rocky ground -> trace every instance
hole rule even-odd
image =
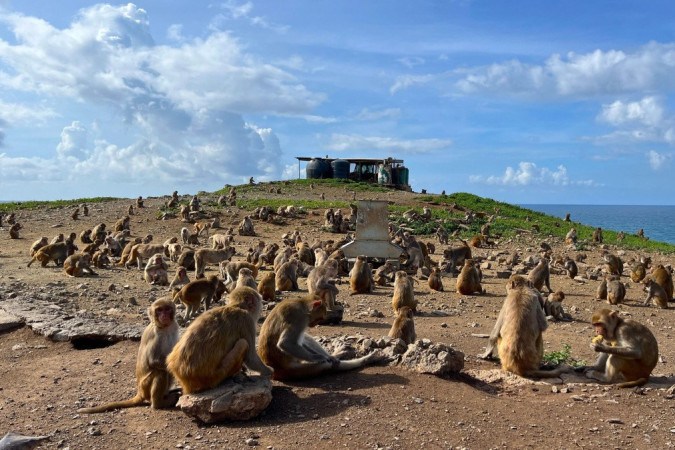
[[[418,337],[452,346],[465,354],[465,372],[448,380],[395,367],[377,367],[295,383],[274,382],[272,403],[262,415],[250,421],[204,426],[177,410],[155,411],[142,407],[95,415],[77,415],[77,408],[132,396],[135,390],[133,370],[138,342],[126,339],[108,347],[89,349],[86,341],[76,345],[49,323],[50,314],[64,316],[72,323],[94,320],[117,327],[119,339],[146,325],[145,309],[152,300],[167,293],[165,288],[146,285],[137,269],[99,270],[99,277],[72,279],[56,268],[26,267],[30,244],[39,237],[81,231],[102,222],[111,225],[125,213],[131,199],[91,205],[89,216],[73,222],[70,208],[19,211],[17,217],[24,227],[19,240],[10,240],[6,228],[0,231],[0,308],[12,313],[40,312],[45,319],[0,334],[0,434],[12,431],[25,435],[49,435],[40,448],[242,448],[252,446],[267,448],[572,448],[663,448],[675,446],[675,424],[669,413],[675,402],[667,390],[674,382],[675,346],[671,339],[674,309],[663,310],[642,306],[643,292],[626,277],[628,301],[619,307],[623,314],[649,326],[658,339],[661,359],[647,388],[620,390],[585,382],[573,376],[541,382],[503,374],[495,363],[482,361],[474,356],[483,350],[505,295],[504,280],[496,278],[497,260],[483,271],[486,295],[465,296],[454,293],[454,278],[444,278],[445,292],[431,292],[423,281],[414,286],[421,313],[415,319]],[[575,321],[551,323],[545,335],[546,352],[562,350],[565,343],[571,346],[572,357],[590,362],[595,357],[588,345],[593,334],[588,321],[593,310],[606,304],[594,300],[597,280],[574,281],[561,274],[551,276],[552,287],[566,292],[565,306]],[[346,283],[341,285],[339,300],[346,304],[344,320],[340,326],[321,326],[311,330],[314,335],[330,337],[359,335],[376,339],[386,334],[394,317],[390,306],[393,287],[379,287],[373,295],[348,296]],[[280,242],[283,233],[297,228],[308,241],[337,237],[319,230],[323,211],[317,210],[279,226],[255,222],[257,237],[237,237],[235,259],[245,259],[246,250],[259,239]],[[159,207],[167,198],[150,198],[130,221],[133,236],[152,234],[159,243],[178,234],[183,225],[179,219],[157,220]],[[575,256],[576,252],[548,236],[531,236],[501,241],[496,249],[477,249],[474,254],[488,258],[518,250],[525,258],[536,253],[541,241],[549,242],[557,255]],[[352,200],[352,193],[329,187],[309,191],[281,185],[282,194],[269,194],[266,185],[245,195],[288,199],[288,204],[299,198],[317,199],[322,191],[328,199]],[[415,193],[358,193],[358,198],[379,198],[422,209]],[[233,208],[220,210],[223,226],[235,225],[247,212]],[[587,249],[587,269],[600,265],[600,248]],[[639,256],[636,252],[610,248],[626,261]],[[672,264],[669,256],[652,254],[654,263]],[[434,259],[439,260],[444,246],[438,245]]]

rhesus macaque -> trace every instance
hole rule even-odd
[[[350,295],[366,293],[372,293],[374,290],[374,281],[371,268],[367,261],[367,257],[363,255],[358,255],[350,272]]]
[[[225,286],[216,274],[208,277],[199,279],[192,281],[185,285],[178,291],[174,295],[174,301],[180,300],[186,307],[184,318],[186,321],[197,314],[203,300],[205,312],[209,309],[211,302],[219,300],[222,295],[225,291]]]
[[[220,249],[228,247],[233,241],[233,235],[217,233],[213,235],[208,238],[212,241],[212,249]]]
[[[545,258],[541,258],[537,266],[532,269],[528,275],[528,280],[532,283],[535,288],[541,292],[544,285],[548,288],[549,293],[553,293],[550,284],[550,278],[549,261]]]
[[[413,343],[416,339],[416,335],[413,316],[413,310],[407,306],[403,306],[398,310],[398,314],[394,321],[390,330],[388,336],[395,339],[402,339],[407,344]]]
[[[647,292],[647,296],[643,305],[648,306],[652,301],[655,306],[664,309],[668,309],[668,301],[670,300],[667,296],[666,291],[657,283],[650,278],[652,277],[646,277],[643,281],[644,287],[644,291]]]
[[[116,232],[120,232],[124,230],[129,230],[130,228],[130,217],[128,216],[124,216],[116,221],[114,225],[114,231]]]
[[[636,232],[636,236],[643,239],[645,238],[644,233],[644,232],[643,228],[641,228]]]
[[[80,408],[77,413],[98,413],[120,408],[124,408],[143,405],[149,402],[152,409],[169,408],[175,406],[178,396],[174,393],[168,392],[172,382],[171,376],[166,367],[166,359],[168,354],[174,347],[179,337],[179,329],[175,319],[175,307],[170,298],[164,297],[154,301],[148,309],[148,314],[150,322],[143,332],[138,350],[135,373],[137,382],[137,394],[131,399],[91,408]]]
[[[391,261],[386,261],[383,265],[377,268],[374,272],[373,278],[376,285],[381,286],[387,286],[388,281],[393,281],[393,274],[397,271]],[[391,273],[391,277],[389,276]]]
[[[551,371],[539,370],[544,352],[542,334],[548,326],[540,300],[540,294],[529,280],[519,275],[512,275],[506,284],[507,296],[503,304],[495,325],[490,335],[486,352],[479,357],[486,359],[490,359],[498,356],[501,361],[502,369],[526,377],[556,377],[570,369],[566,365]]]
[[[336,372],[350,370],[386,360],[380,352],[374,352],[360,358],[344,361],[339,360],[336,356],[330,355],[319,343],[306,333],[306,328],[315,326],[326,319],[326,306],[322,302],[307,296],[307,298],[286,299],[269,312],[261,328],[259,338],[258,353],[263,362],[274,369],[273,378],[277,380],[287,380],[309,378],[325,373]]]
[[[185,395],[206,390],[216,387],[224,380],[237,374],[243,367],[258,372],[263,376],[268,377],[272,375],[272,370],[261,361],[256,352],[256,324],[262,308],[262,300],[259,293],[249,287],[242,287],[233,290],[228,296],[227,305],[215,308],[199,316],[187,329],[167,358],[167,365],[169,370],[180,384]]]
[[[12,225],[14,225],[16,222],[15,212],[14,214],[13,212],[6,216],[6,220],[7,224]]]
[[[220,229],[221,227],[220,217],[219,216],[215,216],[210,223],[210,228],[213,229]]]
[[[50,244],[53,244],[66,241],[65,240],[65,237],[63,233],[59,233],[58,235],[53,238],[50,242]]]
[[[639,262],[634,264],[631,268],[630,277],[633,282],[637,283],[643,280],[647,273],[646,267],[643,263]]]
[[[572,316],[564,311],[562,303],[566,295],[560,290],[550,294],[545,301],[544,306],[544,311],[547,318],[551,318],[555,320],[566,321],[573,320]]]
[[[144,201],[142,197],[143,196],[139,196],[136,201],[136,207],[140,209],[140,208],[144,208]]]
[[[193,226],[196,236],[200,236],[203,232],[208,239],[209,230],[211,227],[211,223],[209,222],[196,222]]]
[[[92,259],[92,265],[97,268],[109,268],[110,264],[111,264],[109,256],[109,248],[105,248],[101,250],[98,250],[93,254]]]
[[[392,300],[392,307],[395,314],[398,314],[399,309],[405,306],[409,307],[414,312],[416,312],[417,303],[418,303],[414,296],[414,292],[412,282],[405,271],[397,271],[395,276],[394,289]]]
[[[197,234],[193,234],[189,232],[189,230],[185,227],[184,226],[181,230],[181,236],[183,243],[183,244],[196,245],[200,245],[199,239]]]
[[[197,250],[194,255],[195,265],[195,278],[200,278],[204,276],[205,267],[209,264],[217,264],[230,259],[235,253],[235,247],[228,247],[223,249],[210,249],[206,248]]]
[[[592,316],[592,322],[596,336],[591,344],[593,350],[600,353],[597,361],[593,366],[583,368],[587,377],[605,383],[612,383],[621,388],[640,386],[646,384],[652,371],[658,362],[658,344],[656,339],[649,328],[633,320],[620,317],[619,312],[606,309],[599,309]]]
[[[167,207],[172,208],[176,207],[178,204],[179,200],[177,191],[173,191],[171,200],[167,203]]]
[[[191,198],[191,199],[189,203],[189,208],[191,212],[196,212],[200,210],[200,201],[199,197],[196,195]]]
[[[190,248],[186,246],[182,250],[180,255],[176,263],[181,266],[185,267],[188,270],[195,270],[195,261],[194,259],[195,251]]]
[[[443,292],[444,288],[442,282],[441,272],[439,267],[433,267],[430,274],[428,278],[428,285],[431,290]]]
[[[623,262],[618,256],[606,253],[602,256],[606,263],[605,269],[608,274],[621,276],[623,271]]]
[[[118,264],[119,266],[124,265],[121,262],[122,260],[126,261],[129,260],[129,256],[132,248],[137,244],[143,243],[142,242],[142,238],[138,237],[133,240],[127,243],[126,244],[122,250],[120,262]]]
[[[236,283],[239,275],[240,269],[245,268],[250,269],[254,278],[257,277],[259,266],[247,262],[241,261],[222,261],[220,264],[220,271],[221,277],[224,279],[224,283],[228,286],[233,283]]]
[[[570,213],[566,213],[566,215],[564,221],[567,222],[571,222],[570,216],[572,215]]]
[[[276,291],[295,291],[299,289],[297,279],[297,273],[299,265],[299,261],[296,259],[292,259],[282,264],[275,271],[275,275]]]
[[[318,267],[324,264],[328,258],[328,255],[324,249],[319,247],[314,249],[315,264],[313,264],[317,267]]]
[[[27,265],[28,268],[34,261],[40,261],[42,266],[45,267],[49,261],[54,261],[57,267],[63,265],[63,264],[67,257],[73,254],[77,248],[70,239],[69,239],[64,242],[60,242],[53,244],[49,244],[39,249]]]
[[[612,305],[616,305],[624,301],[626,293],[625,287],[621,281],[619,281],[618,277],[614,276],[607,281],[607,299],[608,303]]]
[[[180,206],[180,211],[181,221],[184,222],[190,222],[190,210],[188,205],[184,204]]]
[[[144,280],[151,285],[160,285],[164,286],[168,284],[168,264],[165,262],[161,253],[158,253],[149,258],[144,270]]]
[[[572,279],[573,279],[577,276],[578,272],[578,267],[576,263],[571,258],[567,257],[564,262],[564,268],[566,269],[568,277]]]
[[[250,217],[251,216],[245,216],[243,220],[240,222],[238,230],[240,236],[254,236],[256,235],[254,230],[253,223]]]
[[[81,277],[85,275],[91,275],[96,276],[97,274],[90,268],[91,260],[91,254],[82,252],[68,256],[63,263],[64,271],[68,276],[75,277]]]
[[[92,233],[93,238],[91,238],[95,241],[103,241],[107,235],[105,223],[101,223],[99,224],[93,228]]]
[[[13,224],[9,230],[9,233],[10,239],[20,239],[20,237],[19,230],[23,228],[21,224],[17,222]]]
[[[623,231],[619,231],[621,232],[617,233],[616,239],[618,242],[622,242],[625,238],[625,233]]]
[[[655,267],[650,276],[652,280],[659,284],[664,290],[668,299],[668,301],[672,301],[673,297],[673,282],[672,273],[666,268],[660,264]]]
[[[90,229],[85,229],[80,235],[80,241],[85,244],[90,244],[93,242],[91,237],[92,235],[92,230]]]
[[[180,289],[187,284],[190,283],[189,277],[187,276],[187,272],[186,268],[182,266],[178,266],[174,277],[172,281],[169,286],[169,290],[176,289]]]
[[[133,204],[130,204],[127,211],[127,215],[129,216],[134,215],[134,209]]]
[[[253,275],[253,272],[249,269],[244,267],[239,270],[239,272],[236,284],[236,288],[244,286],[252,287],[250,288],[257,290],[257,284]]]
[[[78,220],[79,218],[80,211],[79,207],[72,212],[71,216],[72,220]]]
[[[565,243],[568,244],[575,244],[577,241],[577,232],[575,228],[571,228],[568,232],[565,237]]]
[[[30,252],[30,256],[33,257],[38,250],[43,247],[47,245],[48,245],[49,241],[47,237],[41,237],[41,238],[37,240],[31,245]]]
[[[148,234],[143,238],[142,239],[142,243],[144,244],[148,244],[152,242],[153,240],[153,236],[152,234]]]
[[[593,232],[592,237],[592,241],[595,243],[602,243],[603,241],[602,229],[601,227],[597,227]]]
[[[604,277],[596,290],[596,300],[606,300],[607,298],[607,277],[612,278],[609,275]]]
[[[338,273],[338,260],[331,259],[326,261],[323,265],[312,269],[307,278],[307,286],[309,295],[313,295],[317,292],[318,284],[324,284],[328,280],[337,277]]]
[[[129,268],[129,264],[136,260],[139,271],[143,269],[143,265],[142,264],[143,258],[149,258],[155,254],[160,253],[167,257],[169,256],[167,248],[161,244],[136,244],[132,246],[127,259],[123,255],[118,265]]]
[[[169,258],[171,262],[177,262],[182,252],[183,248],[183,246],[179,243],[172,243],[168,244],[165,244],[169,254]]]
[[[466,241],[462,240],[460,241],[464,244],[460,247],[456,247],[444,250],[443,255],[444,255],[444,259],[450,261],[449,265],[450,267],[450,273],[454,273],[458,264],[464,264],[465,259],[469,259],[472,258],[471,248]]]
[[[475,293],[484,293],[483,289],[480,282],[481,280],[481,276],[473,259],[468,258],[464,260],[464,265],[456,281],[456,292],[463,295],[471,295]]]
[[[89,209],[87,205],[85,204],[83,204],[82,207],[83,214],[86,218],[89,214]]]
[[[440,244],[445,245],[449,244],[448,243],[448,234],[446,230],[441,226],[440,225],[436,231],[436,235]]]
[[[275,272],[266,272],[262,277],[258,284],[257,289],[261,296],[264,301],[275,301],[276,297],[275,280]]]

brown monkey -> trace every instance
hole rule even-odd
[[[132,246],[127,259],[125,260],[124,255],[121,259],[118,265],[128,268],[130,263],[136,260],[139,271],[143,269],[142,262],[143,258],[149,258],[158,253],[162,254],[168,257],[169,256],[167,248],[161,244],[136,244]]]
[[[179,200],[177,191],[172,192],[172,196],[171,200],[167,203],[167,207],[171,208],[175,208],[178,204]]]
[[[657,283],[653,281],[650,277],[646,277],[643,281],[644,287],[644,291],[647,292],[647,297],[643,305],[648,306],[652,301],[655,306],[657,306],[660,308],[667,309],[669,300],[667,296],[666,291]]]
[[[593,232],[592,237],[592,241],[595,243],[602,243],[603,241],[602,229],[601,227],[597,227]]]
[[[616,305],[624,301],[626,292],[625,286],[623,284],[615,275],[609,280],[607,282],[607,299],[608,303],[612,305]]]
[[[164,286],[169,284],[168,279],[168,264],[165,262],[161,253],[158,253],[149,258],[144,270],[144,280],[151,285],[160,285]]]
[[[181,230],[181,236],[183,243],[183,244],[196,245],[200,245],[199,239],[197,234],[190,233],[188,229],[184,226]]]
[[[534,286],[537,290],[542,291],[543,286],[545,285],[550,293],[554,292],[553,291],[550,286],[550,278],[549,261],[545,258],[541,258],[537,266],[531,270],[528,276],[528,280],[531,281]]]
[[[405,271],[397,271],[395,276],[394,289],[392,300],[392,306],[395,314],[397,314],[400,308],[407,306],[416,312],[417,303],[418,303],[414,296],[414,292],[412,282]]]
[[[272,375],[272,370],[263,363],[258,356],[255,349],[256,331],[256,324],[262,308],[262,299],[256,291],[247,287],[242,287],[233,290],[229,295],[227,305],[210,310],[198,317],[187,329],[167,358],[167,367],[181,385],[184,394],[189,394],[214,388],[224,380],[238,373],[244,367],[258,372],[263,376],[268,377]]]
[[[602,256],[606,263],[606,271],[611,275],[616,275],[621,276],[623,271],[623,263],[621,259],[617,256],[609,253],[606,253]]]
[[[33,257],[38,250],[43,247],[47,245],[48,245],[49,241],[47,237],[41,237],[41,238],[37,240],[31,245],[30,252],[30,256]]]
[[[594,366],[583,368],[587,377],[605,383],[616,383],[617,387],[624,388],[639,386],[646,384],[652,371],[658,362],[658,344],[656,339],[649,328],[634,320],[621,318],[618,312],[607,309],[599,309],[592,316],[592,322],[596,336],[601,336],[604,341],[591,343],[591,348],[600,354]]]
[[[124,216],[116,221],[114,225],[114,231],[119,232],[121,231],[130,229],[130,217],[128,216]]]
[[[238,230],[240,236],[254,236],[256,235],[254,230],[253,223],[250,217],[251,216],[245,216],[243,220],[240,222]]]
[[[568,257],[567,256],[564,262],[564,268],[566,269],[568,277],[572,279],[573,279],[577,276],[578,272],[578,267],[574,260]]]
[[[652,280],[659,284],[664,290],[668,299],[668,301],[672,301],[673,295],[673,279],[670,270],[666,269],[663,265],[660,264],[655,267],[650,276]]]
[[[178,243],[170,243],[169,245],[165,244],[166,247],[169,254],[169,259],[173,262],[177,262],[182,252],[183,248],[182,244]]]
[[[180,289],[187,284],[190,283],[189,277],[187,276],[187,272],[186,268],[182,266],[178,266],[174,277],[172,281],[169,286],[169,289]]]
[[[71,216],[72,220],[78,220],[80,212],[79,207],[72,212]]]
[[[468,258],[464,260],[464,265],[460,273],[457,278],[456,285],[456,292],[463,295],[471,295],[475,293],[484,293],[480,281],[481,276],[473,259]]]
[[[20,237],[19,230],[23,228],[21,224],[17,222],[13,224],[9,230],[9,233],[10,239],[20,239]]]
[[[321,301],[308,297],[304,298],[287,299],[277,305],[267,316],[261,328],[259,339],[258,353],[263,362],[274,369],[273,378],[277,380],[287,380],[309,378],[325,373],[351,370],[385,360],[381,353],[375,352],[357,359],[342,361],[331,355],[316,341],[306,332],[306,328],[315,326],[326,318],[326,307]]]
[[[89,244],[93,242],[91,237],[92,233],[92,229],[87,229],[83,231],[82,232],[79,237],[80,237],[80,241],[85,244]]]
[[[319,282],[321,281],[325,282],[326,279],[331,279],[337,277],[338,273],[338,261],[334,259],[329,259],[322,265],[312,269],[307,278],[307,284],[308,292],[311,296],[316,293]]]
[[[606,300],[607,298],[607,280],[608,276],[606,276],[601,282],[596,290],[596,300]]]
[[[391,261],[386,261],[384,264],[376,269],[373,276],[375,284],[379,286],[387,286],[388,281],[393,281],[393,274],[397,271]]]
[[[455,273],[456,268],[458,264],[463,264],[466,259],[472,258],[471,248],[466,241],[462,240],[463,246],[446,249],[443,251],[444,259],[450,261],[449,265],[450,273]]]
[[[295,291],[299,289],[297,281],[297,272],[299,265],[299,261],[296,259],[292,259],[280,265],[275,272],[276,291]]]
[[[273,301],[276,299],[275,284],[275,272],[266,272],[262,277],[257,287],[258,292],[260,293],[264,301]]]
[[[98,240],[103,241],[107,235],[106,230],[106,225],[105,223],[101,223],[99,224],[93,228],[92,232],[93,240],[96,241]]]
[[[225,286],[216,274],[208,277],[199,279],[192,281],[185,285],[178,291],[174,295],[174,301],[180,300],[186,307],[184,318],[186,320],[196,315],[203,300],[205,312],[209,309],[211,302],[219,299],[221,295],[225,292]]]
[[[631,268],[630,278],[633,282],[637,283],[643,280],[647,274],[646,267],[643,263],[639,262],[634,264]]]
[[[139,196],[136,201],[136,207],[140,209],[140,208],[144,208],[144,201],[142,197],[143,196]]]
[[[62,266],[67,257],[73,254],[77,248],[70,239],[64,242],[60,242],[53,244],[49,244],[39,249],[27,265],[28,268],[34,261],[40,261],[42,266],[45,267],[49,261],[54,261],[56,266]]]
[[[251,270],[253,278],[257,277],[259,266],[247,262],[241,261],[222,261],[220,264],[220,271],[221,277],[224,279],[224,283],[228,286],[233,283],[237,283],[236,282],[238,278],[240,269],[245,268]]]
[[[83,204],[82,207],[83,214],[86,218],[89,214],[89,209],[87,205],[85,204]]]
[[[564,311],[562,303],[566,295],[560,290],[550,294],[545,301],[544,306],[544,311],[547,318],[552,318],[555,320],[568,321],[573,320],[572,316]]]
[[[253,289],[257,290],[257,284],[253,275],[253,272],[249,269],[244,267],[239,270],[239,273],[236,284],[236,287],[247,286]]]
[[[207,238],[212,241],[212,249],[219,249],[228,247],[233,241],[233,236],[228,234],[217,233]]]
[[[395,339],[402,339],[407,344],[413,343],[416,339],[416,335],[413,316],[413,310],[407,306],[403,306],[398,310],[398,314],[391,327],[388,336]]]
[[[211,222],[196,222],[193,226],[196,236],[200,236],[203,232],[208,239],[209,230],[211,227]]]
[[[105,248],[101,250],[98,250],[93,254],[92,259],[92,265],[97,268],[109,268],[110,264],[111,264],[109,256],[109,248]]]
[[[544,352],[542,334],[548,326],[540,301],[540,295],[529,280],[519,275],[512,275],[507,282],[507,296],[503,304],[495,325],[490,335],[486,352],[479,357],[486,359],[490,359],[498,356],[501,361],[502,369],[526,377],[556,377],[570,369],[564,366],[551,371],[539,370]]]
[[[449,244],[448,243],[448,236],[449,238],[447,231],[441,226],[440,225],[436,231],[436,235],[440,244],[445,245]]]
[[[120,408],[124,408],[142,405],[149,402],[152,409],[168,408],[173,407],[176,403],[178,396],[169,392],[172,380],[166,366],[166,357],[178,340],[179,334],[179,329],[175,319],[175,307],[170,298],[164,297],[154,301],[148,309],[150,323],[143,332],[138,350],[135,373],[137,382],[137,392],[134,397],[126,401],[116,402],[96,407],[79,409],[77,413],[98,413]]]
[[[195,251],[188,247],[183,247],[180,256],[178,257],[177,264],[184,267],[188,270],[195,270],[195,261],[194,259]]]
[[[152,234],[148,234],[143,238],[142,239],[142,243],[144,244],[148,244],[152,242],[153,240],[153,236]]]
[[[89,253],[81,252],[68,256],[65,260],[63,265],[65,273],[69,276],[74,277],[80,277],[86,275],[91,275],[96,276],[97,274],[90,268],[91,256]]]
[[[127,211],[127,215],[129,216],[134,215],[134,209],[133,204],[130,204]]]
[[[565,243],[568,244],[575,244],[577,241],[577,232],[575,228],[571,228],[568,232],[565,237]]]
[[[138,237],[133,240],[127,243],[122,250],[120,262],[116,265],[120,266],[125,265],[121,262],[123,261],[128,261],[131,250],[136,244],[138,244],[142,243],[142,238]]]
[[[444,289],[442,282],[441,272],[439,267],[433,267],[430,274],[428,278],[428,285],[431,290],[442,292]]]
[[[228,247],[223,249],[211,249],[205,248],[196,250],[194,255],[195,263],[195,278],[200,278],[204,276],[205,267],[209,264],[218,264],[224,261],[230,260],[235,253],[235,247]]]
[[[365,293],[372,293],[374,290],[374,281],[371,269],[367,261],[367,257],[363,255],[358,255],[350,272],[350,295]]]

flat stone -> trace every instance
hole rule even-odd
[[[23,326],[25,323],[25,321],[19,317],[13,315],[8,313],[4,310],[0,308],[0,331],[4,331],[9,330]]]

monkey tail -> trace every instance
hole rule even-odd
[[[141,394],[137,393],[135,397],[127,400],[109,403],[107,404],[89,408],[81,408],[76,411],[79,413],[91,414],[94,413],[100,413],[110,411],[116,409],[133,407],[143,405],[145,402]]]
[[[617,384],[616,385],[617,388],[629,388],[634,387],[641,386],[647,383],[648,382],[648,378],[647,377],[643,377],[636,380],[626,382]]]
[[[554,378],[559,376],[564,373],[568,373],[572,371],[571,367],[566,365],[562,365],[552,370],[530,370],[523,373],[523,376],[530,378]]]

